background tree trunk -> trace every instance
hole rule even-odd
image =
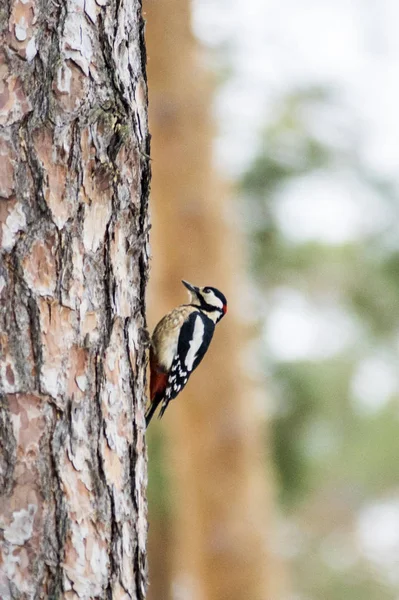
[[[147,98],[143,28],[140,0],[70,0],[64,1],[9,0],[0,10],[0,170],[0,235],[2,252],[0,268],[0,372],[1,378],[0,453],[0,599],[67,598],[144,599],[146,582],[146,462],[144,436],[145,372],[145,317],[144,292],[148,272],[147,213],[149,171],[148,160]]]
[[[228,201],[228,189],[221,184],[212,167],[212,154],[214,130],[210,115],[212,87],[202,68],[198,45],[190,30],[190,1],[177,0],[172,4],[166,0],[146,0],[146,4],[151,129],[154,136],[152,198],[154,228],[152,238],[154,253],[150,318],[152,326],[168,310],[187,299],[186,291],[179,281],[183,278],[198,285],[215,285],[227,295],[229,313],[217,328],[209,352],[183,392],[170,406],[163,419],[167,439],[164,454],[171,480],[170,493],[172,528],[169,544],[165,548],[164,528],[157,522],[156,506],[150,516],[150,588],[149,595],[154,600],[158,600],[160,589],[164,590],[163,598],[178,600],[276,600],[281,597],[282,573],[280,562],[273,553],[275,542],[273,523],[273,481],[267,455],[259,385],[251,378],[256,368],[256,357],[249,349],[251,333],[242,316],[251,315],[251,296],[243,271],[243,252],[239,233],[234,225],[234,206]],[[167,563],[160,582],[159,564]]]

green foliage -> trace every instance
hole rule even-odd
[[[147,495],[150,512],[160,518],[165,518],[170,512],[169,478],[167,471],[167,462],[164,457],[166,441],[160,428],[154,420],[147,432],[148,464],[148,471],[149,471]]]

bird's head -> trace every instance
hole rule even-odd
[[[225,296],[220,291],[213,287],[209,286],[201,287],[197,287],[191,284],[186,281],[182,280],[182,282],[189,292],[190,300],[190,304],[197,306],[207,313],[212,320],[216,323],[221,320],[227,311],[227,301]]]

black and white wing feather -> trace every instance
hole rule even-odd
[[[200,363],[206,352],[212,339],[215,327],[214,323],[205,315],[199,311],[193,311],[182,327],[179,336],[176,354],[173,360],[169,374],[166,388],[159,417],[162,417],[170,401],[174,399],[181,391],[185,386],[191,374]]]

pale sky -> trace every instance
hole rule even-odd
[[[234,74],[220,92],[216,108],[222,135],[218,147],[218,159],[232,175],[245,167],[256,151],[256,141],[261,125],[270,118],[274,100],[284,91],[298,85],[326,84],[334,88],[361,136],[364,155],[372,168],[390,176],[397,176],[399,159],[398,143],[399,135],[399,39],[397,28],[399,21],[399,2],[395,0],[247,0],[194,0],[194,30],[207,45],[228,48]]]

